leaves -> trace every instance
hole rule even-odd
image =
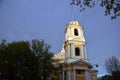
[[[99,2],[100,6],[105,8],[105,16],[111,15],[109,16],[111,16],[111,20],[116,19],[119,15],[120,17],[120,0],[102,0]],[[92,8],[96,5],[94,4],[97,4],[98,1],[96,0],[72,0],[71,5],[75,5],[78,6],[79,4],[80,10],[81,11],[82,11],[86,9],[87,8]]]
[[[95,0],[72,0],[71,5],[75,5],[80,7],[80,12],[86,9],[87,8],[91,8],[95,6]]]
[[[48,80],[48,78],[49,78],[52,71],[53,71],[52,58],[53,54],[50,52],[49,51],[50,45],[47,44],[43,41],[45,40],[39,40],[33,39],[35,40],[32,40],[31,46],[29,41],[14,41],[10,43],[8,43],[4,40],[3,39],[1,43],[0,44],[0,80]]]
[[[32,41],[32,49],[34,53],[38,58],[39,68],[39,72],[40,80],[48,80],[48,79],[50,75],[53,70],[52,59],[53,54],[50,52],[49,51],[50,45],[47,44],[43,41],[45,40],[39,40],[35,39],[33,40]]]
[[[3,50],[1,45],[0,53],[1,57],[0,55],[0,80],[3,80],[1,79],[6,80],[32,80],[36,77],[37,77],[36,73],[37,74],[38,67],[37,69],[37,59],[36,57],[32,52],[29,45],[29,42],[19,41],[20,42],[15,42],[9,43],[5,45],[4,49]],[[1,44],[2,46],[2,43]]]
[[[105,15],[111,15],[111,19],[116,19],[116,16],[117,18],[120,14],[120,0],[101,0],[101,6],[104,7],[105,7]]]

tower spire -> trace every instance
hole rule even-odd
[[[77,20],[75,18],[74,7],[75,6],[71,5],[71,14],[70,21],[72,21]]]

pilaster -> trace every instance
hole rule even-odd
[[[74,68],[73,73],[73,80],[76,80],[76,70]]]
[[[62,80],[64,80],[64,71],[62,71]]]
[[[71,80],[71,71],[69,69],[67,72],[68,76],[68,80]]]

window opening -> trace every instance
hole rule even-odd
[[[76,29],[74,29],[74,35],[77,36],[78,36],[78,30]]]
[[[75,48],[75,54],[76,56],[80,56],[80,50],[77,46],[77,48]]]

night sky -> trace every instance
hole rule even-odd
[[[118,19],[112,20],[111,21],[110,16],[104,16],[104,8],[97,6],[91,9],[88,9],[82,12],[79,12],[79,8],[77,7],[72,8],[70,5],[70,0],[0,0],[0,40],[5,39],[9,42],[13,41],[24,40],[40,39],[44,39],[46,43],[50,44],[52,46],[50,50],[51,52],[58,53],[61,49],[65,37],[64,33],[66,24],[68,24],[73,18],[78,21],[80,25],[84,26],[84,34],[87,44],[86,43],[87,55],[88,59],[91,64],[98,64],[99,66],[97,69],[99,70],[98,75],[100,76],[106,74],[106,72],[104,64],[105,60],[112,56],[116,56],[120,61],[120,17],[116,18]]]

